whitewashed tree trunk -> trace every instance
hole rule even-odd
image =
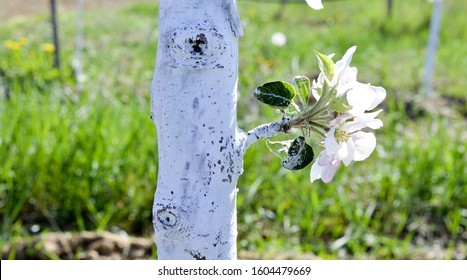
[[[235,259],[237,230],[236,225],[236,183],[239,176],[243,171],[243,158],[247,134],[238,129],[236,117],[238,56],[237,37],[243,33],[238,15],[235,0],[160,0],[159,41],[155,71],[151,88],[151,103],[152,116],[157,128],[158,138],[159,160],[158,181],[153,210],[153,219],[157,249],[159,259]]]

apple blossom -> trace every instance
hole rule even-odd
[[[386,95],[384,88],[358,82],[357,77],[358,70],[354,67],[349,66],[356,49],[355,45],[347,50],[342,59],[338,61],[333,65],[325,67],[321,65],[322,71],[318,77],[313,83],[312,89],[312,93],[317,100],[318,105],[320,98],[329,98],[329,103],[341,97],[345,97],[346,106],[342,106],[343,110],[338,113],[336,118],[329,122],[330,128],[324,139],[324,149],[316,159],[310,171],[310,178],[311,182],[317,179],[322,179],[323,182],[327,183],[331,181],[342,161],[346,167],[353,161],[360,161],[366,159],[373,151],[376,145],[376,139],[373,133],[360,131],[365,128],[378,129],[383,125],[381,120],[375,118],[382,110],[370,112],[385,99]],[[321,57],[320,62],[322,65],[324,60],[329,60],[330,58]],[[325,97],[325,92],[331,92]],[[324,90],[326,86],[331,89]]]
[[[320,96],[318,90],[323,88],[325,78],[330,79],[329,83],[330,87],[334,87],[338,96],[345,94],[347,98],[346,99],[350,107],[349,112],[354,115],[360,115],[366,111],[374,109],[378,105],[386,98],[386,91],[381,87],[372,86],[368,84],[361,83],[357,81],[357,75],[358,71],[356,67],[350,67],[350,64],[352,57],[356,50],[356,45],[347,50],[343,58],[334,64],[334,73],[333,77],[325,77],[325,73],[321,72],[317,79],[313,82],[312,93],[315,98],[319,100]]]
[[[375,118],[382,110],[369,113],[363,113],[357,117],[347,113],[340,115],[330,122],[331,127],[325,138],[324,143],[325,148],[320,154],[311,168],[310,175],[311,182],[321,178],[323,182],[327,183],[331,181],[335,173],[339,167],[341,160],[346,167],[353,161],[362,161],[369,157],[375,148],[376,144],[376,139],[373,133],[360,131],[361,129],[368,128],[377,129],[383,126],[381,120]]]
[[[329,183],[342,163],[347,166],[353,161],[362,161],[369,157],[376,147],[376,139],[373,133],[366,130],[381,128],[383,124],[377,117],[382,110],[372,111],[387,97],[384,88],[357,82],[357,68],[349,66],[357,47],[353,46],[347,50],[342,59],[334,63],[331,59],[333,55],[325,55],[315,51],[321,73],[311,86],[310,80],[303,76],[298,76],[293,79],[292,84],[281,81],[266,83],[255,90],[254,95],[258,100],[276,109],[284,115],[281,121],[258,127],[247,134],[258,139],[269,137],[278,132],[287,132],[292,128],[298,128],[302,130],[302,136],[293,140],[268,143],[268,148],[281,158],[284,167],[293,170],[301,169],[313,161],[314,157],[313,149],[307,144],[306,138],[313,132],[323,139],[322,143],[324,149],[315,160],[310,171],[310,178],[311,182],[321,178],[324,183]],[[298,104],[294,102],[295,95],[299,97]],[[314,96],[314,100],[310,99],[310,94]]]
[[[323,4],[322,6],[321,0],[306,0],[307,4],[312,8],[316,10],[323,9]]]

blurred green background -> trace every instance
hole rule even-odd
[[[394,1],[393,14],[389,17],[385,0],[323,1],[326,9],[319,11],[310,10],[305,2],[282,5],[277,1],[261,2],[240,0],[238,4],[245,34],[240,40],[239,92],[238,117],[240,126],[245,129],[281,118],[279,114],[254,100],[252,93],[256,86],[272,80],[291,80],[296,75],[317,76],[319,70],[313,52],[334,53],[339,59],[351,45],[359,46],[351,64],[359,69],[359,80],[386,87],[388,95],[381,116],[385,127],[375,132],[379,144],[370,158],[340,170],[331,184],[309,183],[309,168],[296,172],[285,170],[263,142],[253,145],[246,154],[244,172],[238,183],[238,249],[245,257],[264,258],[292,256],[297,259],[310,254],[327,259],[438,259],[465,259],[467,247],[466,132],[467,6],[460,0],[445,1],[434,78],[435,96],[428,97],[422,92],[421,75],[425,59],[432,5],[426,0]],[[80,85],[75,79],[72,64],[75,49],[76,13],[74,7],[58,10],[62,66],[60,70],[53,68],[53,47],[48,13],[0,19],[0,217],[1,222],[0,249],[19,240],[54,231],[115,231],[152,238],[151,208],[157,179],[157,150],[156,129],[149,116],[149,88],[156,57],[158,15],[157,1],[140,0],[114,5],[85,8],[82,63],[84,79]],[[271,35],[282,32],[287,40],[283,47],[271,44]]]

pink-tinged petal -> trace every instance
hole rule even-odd
[[[338,161],[334,164],[332,164],[324,166],[321,171],[321,178],[324,183],[329,183],[333,178],[336,172],[340,165],[340,161]]]
[[[321,178],[321,173],[324,167],[318,164],[318,160],[316,160],[313,164],[310,171],[310,181],[313,182],[316,180]]]
[[[335,127],[332,127],[329,131],[324,141],[325,149],[326,153],[329,155],[335,154],[338,150],[338,144],[335,138]]]
[[[322,9],[324,8],[321,2],[321,0],[306,0],[307,4],[312,8],[316,10]]]
[[[318,179],[322,179],[323,182],[328,183],[332,180],[336,172],[340,165],[340,160],[338,160],[337,156],[333,155],[334,156],[328,156],[323,150],[320,154],[316,160],[313,164],[310,171],[310,181],[312,182]]]
[[[359,131],[355,133],[351,135],[351,137],[355,145],[354,155],[354,159],[353,160],[357,161],[361,161],[367,159],[371,153],[372,153],[376,146],[376,139],[373,133],[370,133]]]
[[[331,164],[332,160],[333,160],[333,156],[331,155],[327,155],[326,152],[323,151],[320,155],[316,161],[320,166],[323,166]]]

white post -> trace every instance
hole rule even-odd
[[[77,17],[76,22],[76,31],[75,48],[75,52],[74,57],[72,62],[76,80],[79,84],[83,81],[84,77],[82,71],[82,65],[81,65],[83,45],[83,0],[76,0],[76,10],[77,8],[76,17]]]
[[[158,180],[153,209],[153,219],[157,249],[159,259],[236,259],[236,184],[238,176],[243,172],[243,160],[246,138],[246,134],[237,128],[236,114],[238,57],[237,37],[243,33],[238,15],[235,0],[160,0],[159,40],[155,72],[151,86],[151,103],[152,117],[157,127],[159,158]]]
[[[422,81],[423,90],[426,95],[432,95],[433,93],[432,78],[434,70],[434,62],[436,55],[436,50],[438,42],[439,30],[440,30],[443,0],[433,0],[434,2],[433,10],[430,25],[430,30],[426,56],[425,67],[423,72]]]

